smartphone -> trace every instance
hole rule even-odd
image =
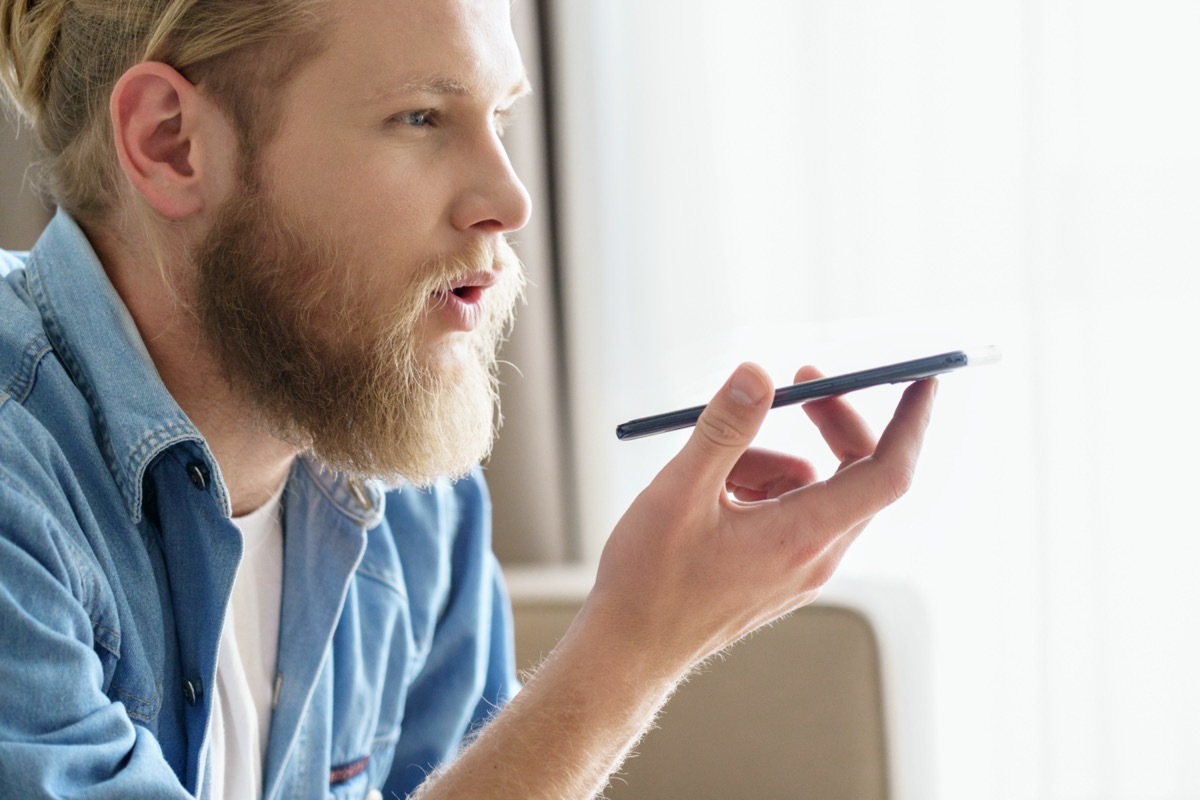
[[[941,374],[968,366],[999,361],[1000,353],[994,346],[975,351],[954,351],[832,377],[818,379],[776,389],[772,408],[795,404],[832,396],[886,383],[910,382]],[[705,406],[689,408],[636,419],[616,426],[617,439],[629,440],[694,426]]]

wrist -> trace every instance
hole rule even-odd
[[[661,704],[687,676],[698,659],[693,653],[684,651],[643,621],[642,615],[626,614],[620,604],[605,604],[594,590],[548,660],[558,662],[558,669],[584,673],[613,698],[622,697],[632,706]]]

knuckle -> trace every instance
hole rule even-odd
[[[888,470],[885,474],[884,493],[888,504],[895,502],[908,493],[914,483],[914,468],[911,464],[905,463]]]
[[[814,564],[809,576],[811,582],[809,587],[810,591],[819,591],[820,588],[825,586],[834,576],[838,565],[838,561],[831,558],[824,558],[819,560]]]
[[[789,570],[794,577],[796,589],[800,591],[817,591],[832,579],[840,559],[832,552],[837,549],[826,542],[822,547],[815,543],[795,553]]]
[[[744,442],[744,436],[735,418],[729,414],[714,410],[703,417],[696,429],[696,435],[701,445],[716,450],[723,450],[742,446]]]

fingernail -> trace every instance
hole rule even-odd
[[[747,406],[756,405],[763,400],[770,388],[764,381],[758,371],[746,365],[742,365],[738,369],[731,380],[729,394],[736,403]]]

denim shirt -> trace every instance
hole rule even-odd
[[[243,541],[230,519],[230,498],[210,449],[161,382],[128,313],[76,222],[60,211],[30,254],[0,254],[0,350],[0,797],[170,798],[196,796],[207,782],[210,722],[218,643]],[[401,798],[459,746],[463,736],[515,692],[510,612],[490,545],[489,501],[480,473],[422,490],[348,481],[302,456],[290,472],[284,495],[285,544],[276,692],[264,772],[264,798],[363,798],[373,789]]]

